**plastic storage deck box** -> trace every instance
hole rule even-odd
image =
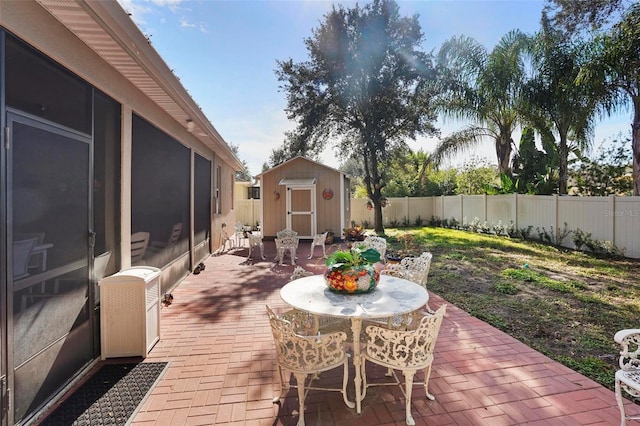
[[[113,275],[106,277],[99,281],[100,291],[100,321],[101,343],[101,358],[129,357],[140,356],[145,358],[151,349],[160,339],[160,269],[146,266],[138,266],[123,270]]]

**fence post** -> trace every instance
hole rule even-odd
[[[610,241],[616,246],[615,236],[616,220],[617,215],[616,214],[616,196],[614,195],[609,195],[609,205],[611,221],[610,226],[610,237],[611,235]]]
[[[558,194],[554,194],[554,227],[556,234],[554,237],[556,237],[556,241],[559,234],[559,198]]]
[[[411,224],[411,219],[409,215],[410,210],[409,209],[409,197],[407,196],[405,196],[404,203],[404,207],[405,215],[407,218],[408,223]]]
[[[487,208],[487,203],[488,201],[487,194],[483,194],[484,196],[483,200],[484,204],[484,222],[486,223],[488,219]]]
[[[514,225],[514,230],[518,230],[518,194],[514,192],[514,200],[512,206],[512,221]]]
[[[462,224],[463,224],[464,214],[464,195],[462,194],[461,193],[459,197],[460,203],[460,216],[459,223]]]

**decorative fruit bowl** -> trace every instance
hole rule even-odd
[[[378,284],[380,277],[379,272],[373,266],[367,265],[341,270],[337,269],[325,271],[325,281],[329,289],[338,293],[347,293],[351,294],[358,293],[365,293],[374,289]]]
[[[351,247],[350,250],[337,251],[331,254],[327,259],[326,264],[329,267],[325,274],[325,281],[329,289],[335,292],[352,294],[369,292],[376,287],[380,279],[380,275],[373,265],[380,260],[380,253],[376,250],[371,248],[367,249],[363,247]]]

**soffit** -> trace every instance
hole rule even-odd
[[[243,167],[241,163],[164,61],[141,32],[128,15],[116,1],[50,0],[36,0],[39,4],[142,92],[152,101],[174,118],[177,122],[186,127],[187,120],[192,120],[194,124],[193,135],[219,155],[239,170]]]

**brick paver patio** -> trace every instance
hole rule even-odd
[[[287,309],[279,296],[279,290],[289,279],[293,266],[279,266],[274,262],[275,250],[272,242],[265,242],[267,260],[246,260],[247,248],[209,257],[205,262],[206,270],[197,275],[189,275],[173,292],[174,302],[161,311],[161,339],[145,361],[169,361],[169,368],[132,420],[132,425],[294,425],[298,422],[296,390],[288,391],[282,405],[273,404],[273,397],[280,391],[272,338],[265,310],[266,303],[278,310]],[[435,401],[426,400],[422,387],[414,386],[412,408],[417,425],[618,425],[620,420],[613,392],[535,351],[502,332],[449,304],[439,336],[430,384]],[[306,421],[307,425],[336,425],[363,426],[404,424],[404,398],[399,387],[377,387],[369,389],[360,414],[345,406],[339,393],[312,391],[307,398]],[[320,273],[324,268],[323,259],[306,260],[309,245],[301,241],[297,264]],[[340,380],[340,372],[323,373],[321,380]],[[446,302],[432,293],[430,304],[434,309]],[[381,376],[385,371],[368,366],[368,376]],[[353,382],[348,389],[353,396]]]

